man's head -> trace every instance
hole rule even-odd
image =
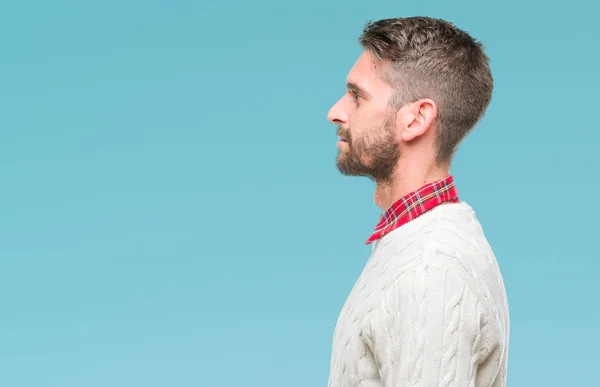
[[[432,163],[439,167],[448,167],[459,144],[483,116],[491,100],[493,81],[487,58],[480,43],[448,22],[442,20],[422,17],[379,20],[367,24],[359,40],[364,50],[347,76],[347,93],[329,110],[328,119],[338,126],[338,135],[342,140],[337,162],[339,170],[344,174],[368,176],[379,182],[390,181],[401,160],[419,160],[419,164]]]

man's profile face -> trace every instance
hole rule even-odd
[[[328,121],[338,125],[337,134],[340,138],[337,165],[342,174],[354,176],[366,176],[378,181],[386,181],[390,179],[400,155],[399,142],[396,132],[396,112],[389,107],[388,103],[393,94],[393,89],[381,77],[378,68],[369,51],[364,51],[358,59],[350,71],[347,78],[347,91],[328,112]]]

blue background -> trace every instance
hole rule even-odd
[[[336,128],[325,119],[328,108],[344,93],[345,76],[361,51],[356,40],[366,20],[400,16],[425,15],[446,18],[483,41],[491,58],[497,88],[487,115],[463,144],[452,166],[461,198],[474,207],[495,250],[508,291],[512,323],[508,386],[596,386],[600,318],[598,305],[598,138],[597,122],[599,77],[597,8],[590,2],[501,1],[491,4],[473,1],[306,1],[291,3],[268,1],[127,1],[81,2],[4,2],[0,9],[0,381],[2,387],[178,386],[324,386],[327,381],[332,335],[338,312],[371,251],[364,243],[379,217],[370,180],[342,177],[335,168]]]

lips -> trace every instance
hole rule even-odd
[[[338,127],[336,134],[339,139],[339,141],[349,143],[348,136],[345,135],[349,134],[347,130],[345,130],[340,127]]]

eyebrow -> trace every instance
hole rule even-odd
[[[366,99],[369,97],[369,94],[363,89],[355,83],[353,82],[347,82],[346,86],[348,90],[352,91],[358,94],[361,98]]]

